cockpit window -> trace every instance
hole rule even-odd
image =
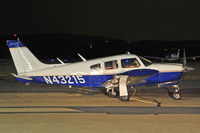
[[[130,68],[139,67],[140,65],[136,58],[129,58],[127,59],[123,59],[121,60],[121,64],[122,68]]]
[[[113,69],[117,69],[118,67],[118,65],[117,60],[115,60],[111,61],[105,62],[105,70]]]
[[[101,69],[101,64],[100,63],[90,66],[90,69],[97,70]]]
[[[152,61],[149,60],[145,58],[140,56],[141,57],[139,57],[145,66],[148,66],[152,64]]]

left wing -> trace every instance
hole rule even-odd
[[[184,57],[186,58],[182,57],[184,58],[178,58],[181,59],[189,59],[196,58],[200,58],[200,56],[193,56],[191,57]]]
[[[137,69],[135,70],[127,71],[119,74],[114,77],[114,78],[107,81],[101,86],[103,86],[112,85],[110,86],[114,85],[116,88],[119,84],[119,79],[123,76],[128,76],[127,81],[127,83],[125,84],[129,85],[133,85],[137,83],[143,83],[147,82],[144,80],[155,74],[159,72],[157,70],[149,69]]]

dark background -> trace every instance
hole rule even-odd
[[[36,56],[43,59],[59,57],[61,58],[78,59],[77,52],[89,59],[99,57],[124,53],[127,51],[140,55],[164,56],[163,48],[186,48],[187,56],[199,55],[200,33],[200,15],[199,1],[177,0],[152,1],[146,0],[127,0],[123,1],[119,0],[50,0],[33,0],[23,0],[11,1],[2,1],[0,5],[0,15],[1,19],[0,24],[0,58],[10,58],[9,52],[5,45],[5,40],[12,39],[15,33],[30,49]]]

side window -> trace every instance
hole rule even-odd
[[[101,69],[101,66],[99,62],[98,64],[97,64],[90,66],[90,69],[97,70]]]
[[[105,65],[105,70],[113,69],[117,69],[118,67],[118,65],[117,60],[112,60],[114,61],[109,61],[104,63]]]
[[[123,59],[121,60],[121,64],[122,68],[130,68],[139,67],[140,65],[138,61],[136,60],[138,59],[133,58],[129,58],[127,59]]]

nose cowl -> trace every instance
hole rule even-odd
[[[166,63],[162,64],[152,64],[150,67],[150,68],[158,70],[160,72],[181,72],[185,71],[185,69],[182,64],[176,64],[178,63],[171,64],[173,63],[167,64],[169,63]]]
[[[188,66],[184,66],[183,69],[184,72],[187,72],[195,70],[196,69]]]

